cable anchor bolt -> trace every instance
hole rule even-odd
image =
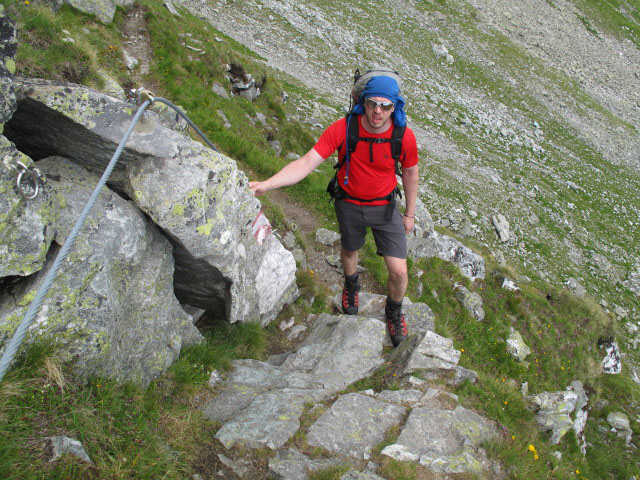
[[[10,165],[17,173],[16,185],[21,196],[27,200],[32,200],[36,198],[40,190],[40,178],[39,173],[35,167],[31,169],[24,165],[21,161],[17,161],[16,164]]]

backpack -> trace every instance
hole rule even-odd
[[[401,84],[401,80],[398,72],[390,68],[384,67],[370,70],[361,75],[359,69],[356,69],[354,73],[354,85],[351,93],[350,102],[349,113],[351,113],[354,106],[358,103],[360,96],[364,90],[368,82],[372,77],[379,76],[389,76],[395,80],[400,88]]]

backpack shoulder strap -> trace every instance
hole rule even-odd
[[[402,177],[402,171],[399,164],[402,148],[403,137],[407,126],[399,126],[395,125],[392,132],[391,143],[391,151],[392,157],[395,162],[395,171],[398,176]]]
[[[402,143],[404,134],[407,126],[400,126],[394,125],[391,138],[391,149],[392,157],[396,162],[399,161],[402,149]]]
[[[358,115],[352,114],[347,114],[348,128],[345,140],[346,144],[345,153],[344,155],[339,156],[338,163],[333,167],[338,168],[344,163],[347,152],[347,148],[349,154],[353,153],[356,149],[357,143],[360,139],[359,134],[359,124]],[[343,148],[344,143],[338,147],[338,152]],[[348,117],[351,115],[351,118]]]
[[[351,120],[349,124],[347,143],[347,147],[352,154],[355,150],[358,142],[360,138],[359,135],[359,116],[355,115]]]

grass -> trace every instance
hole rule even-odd
[[[596,433],[597,425],[606,425],[605,418],[610,411],[624,411],[629,415],[640,400],[640,388],[625,375],[602,375],[599,362],[604,355],[596,348],[600,337],[616,334],[618,326],[595,303],[578,298],[566,291],[546,285],[544,290],[528,284],[520,285],[521,292],[507,291],[501,287],[503,277],[513,278],[513,273],[488,264],[487,279],[471,284],[449,263],[436,259],[418,261],[416,267],[425,272],[420,278],[424,293],[418,300],[428,304],[435,313],[437,332],[454,340],[456,348],[464,351],[459,364],[480,373],[477,384],[464,383],[457,391],[463,405],[499,422],[514,439],[491,444],[488,450],[493,457],[500,459],[507,468],[516,469],[519,478],[566,478],[578,469],[587,478],[623,478],[637,474],[640,466],[630,450],[619,439]],[[591,443],[586,458],[581,455],[573,437],[568,434],[556,448],[550,445],[546,434],[540,433],[520,393],[520,384],[527,382],[530,393],[564,390],[573,380],[581,380],[588,393],[590,405],[597,405],[603,399],[608,406],[600,411],[592,408],[586,436]],[[464,284],[481,295],[486,316],[483,322],[475,321],[456,299],[452,286],[455,282]],[[519,331],[532,351],[524,364],[507,355],[505,340],[512,326]],[[543,462],[536,461],[526,452],[529,444],[535,445]],[[555,448],[563,454],[563,461],[551,456]],[[614,464],[605,465],[607,455]],[[590,441],[598,437],[598,445]],[[633,429],[640,426],[635,420]]]
[[[461,365],[479,372],[477,384],[465,383],[455,391],[465,405],[499,422],[508,432],[504,440],[486,444],[486,451],[516,478],[629,478],[640,473],[639,461],[618,437],[601,431],[607,428],[606,417],[612,411],[628,412],[635,433],[640,435],[640,426],[634,414],[640,401],[639,388],[627,375],[601,375],[597,342],[600,337],[620,334],[618,324],[596,304],[538,280],[520,284],[520,293],[501,289],[503,277],[533,276],[521,263],[509,271],[491,263],[488,248],[464,241],[487,259],[487,278],[470,283],[452,264],[436,259],[410,262],[410,298],[428,304],[435,314],[438,333],[454,339],[455,347],[463,351]],[[280,319],[328,311],[328,293],[317,285],[312,271],[299,270],[296,279],[303,296],[265,330],[256,325],[217,324],[207,334],[207,343],[185,349],[170,370],[145,389],[97,378],[84,385],[75,383],[70,372],[45,345],[34,345],[0,385],[0,429],[5,433],[0,440],[0,478],[187,478],[197,471],[214,472],[220,447],[212,440],[216,427],[201,416],[195,399],[210,394],[206,383],[212,369],[225,370],[235,358],[263,358],[274,343],[283,350],[291,346],[275,326]],[[312,112],[295,110],[313,103],[335,107],[326,98],[309,91],[293,79],[267,68],[260,56],[184,11],[178,20],[158,2],[142,0],[155,57],[149,79],[161,88],[157,93],[184,107],[188,115],[224,153],[237,160],[253,179],[269,177],[286,163],[286,153],[304,154],[319,132],[297,119]],[[435,116],[415,118],[441,132],[462,151],[472,151],[487,168],[509,167],[514,184],[540,187],[540,194],[528,204],[535,208],[547,239],[522,232],[522,240],[543,254],[538,261],[556,267],[566,265],[563,240],[569,232],[558,219],[571,214],[578,231],[575,235],[584,250],[596,250],[587,237],[579,238],[581,227],[605,239],[605,248],[638,245],[638,232],[619,230],[639,206],[633,194],[638,174],[608,163],[536,100],[479,65],[464,60],[451,48],[457,62],[449,70],[464,83],[540,122],[547,133],[544,156],[523,148],[505,151],[482,126],[471,132],[442,119],[444,113],[457,112],[458,118],[472,116],[468,108],[444,97],[425,99]],[[118,10],[115,22],[107,27],[65,5],[56,16],[43,7],[0,0],[18,21],[21,38],[17,58],[18,74],[78,82],[100,88],[100,69],[124,84],[131,81],[121,59],[123,11]],[[537,427],[519,392],[524,381],[532,393],[563,390],[576,378],[586,386],[592,406],[586,434],[591,444],[585,459],[569,434],[555,447]],[[419,8],[430,12],[439,11],[461,23],[469,34],[491,46],[492,58],[521,80],[520,66],[533,60],[504,36],[479,32],[474,26],[476,13],[468,7],[459,12],[446,1],[420,2]],[[287,192],[330,225],[333,214],[324,189],[332,173],[331,161]],[[619,15],[620,1],[592,2],[575,0],[589,26],[602,32],[628,25],[625,35],[637,42],[637,28]],[[227,85],[226,68],[230,64],[239,65],[256,79],[267,79],[256,102],[235,97],[226,99],[210,93],[214,82]],[[438,201],[444,205],[471,204],[477,195],[462,182],[447,179],[452,165],[435,158],[429,172]],[[578,85],[534,61],[532,68],[575,101],[581,111],[598,113],[618,128],[631,128],[581,91]],[[43,438],[62,433],[81,440],[95,464],[88,466],[68,456],[52,465],[45,460]],[[385,364],[369,377],[352,384],[346,391],[400,389],[394,365]],[[421,466],[379,457],[380,474],[391,480],[430,478]],[[482,296],[486,319],[476,322],[454,296],[453,283],[459,283]],[[362,253],[362,263],[380,284],[386,283],[386,269],[369,235]],[[505,339],[511,327],[521,332],[532,353],[524,364],[506,354]],[[323,410],[307,405],[301,419],[302,428],[291,444],[304,449],[304,433]],[[282,209],[266,200],[264,207],[276,230],[289,227]],[[207,53],[196,57],[183,44],[183,33],[191,33]],[[581,184],[585,191],[574,191],[547,173],[557,171]],[[346,466],[315,472],[313,478],[340,478]],[[233,452],[241,457],[255,455],[263,467],[270,452]],[[283,145],[283,155],[277,158],[268,142],[275,139]],[[215,111],[222,109],[232,126],[226,129]],[[528,160],[516,173],[513,161],[518,156]],[[280,92],[287,91],[300,102],[284,102]],[[435,62],[418,56],[423,52],[410,53],[427,67]],[[72,44],[61,41],[65,29],[76,41]],[[627,213],[613,209],[616,203],[630,207]],[[603,293],[607,283],[590,278]],[[576,206],[574,214],[565,209],[569,201]],[[360,7],[371,15],[374,4]],[[534,445],[539,458],[535,459],[528,445]],[[502,207],[492,197],[486,203]],[[398,433],[389,431],[387,443]],[[255,120],[264,114],[265,124]],[[300,235],[297,243],[306,248]],[[316,54],[328,55],[326,48]]]
[[[157,379],[146,389],[131,385],[120,385],[109,379],[94,378],[86,384],[75,383],[68,367],[60,364],[48,346],[39,344],[31,346],[17,366],[8,373],[0,386],[0,429],[5,433],[0,440],[0,477],[8,479],[135,478],[186,478],[194,473],[194,466],[205,448],[213,448],[212,441],[216,426],[205,419],[193,403],[197,393],[205,393],[210,371],[228,369],[233,358],[259,358],[265,350],[266,332],[255,324],[232,325],[225,323],[219,325],[207,335],[207,343],[184,348],[180,358],[165,375]],[[94,465],[89,465],[65,455],[59,462],[47,463],[45,437],[65,435],[81,441]]]

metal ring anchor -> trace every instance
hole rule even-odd
[[[21,167],[21,169],[17,176],[16,183],[19,193],[27,200],[32,200],[36,198],[39,192],[39,178],[36,172],[27,168],[22,162],[19,161],[15,163]],[[25,173],[29,175],[25,178]]]

